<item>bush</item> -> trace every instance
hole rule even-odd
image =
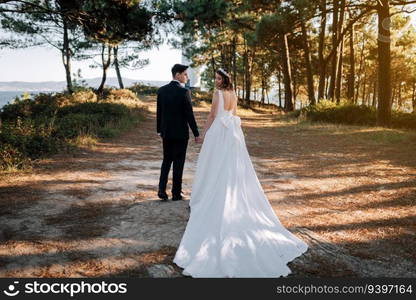
[[[90,134],[94,128],[99,127],[99,120],[98,122],[99,115],[95,114],[96,115],[92,115],[81,113],[73,113],[62,116],[58,120],[56,126],[56,130],[54,135],[59,138],[74,138],[81,134]]]
[[[53,116],[58,108],[60,104],[61,99],[59,96],[62,94],[55,95],[51,94],[39,93],[34,99],[28,98],[16,98],[13,103],[5,105],[0,113],[0,117],[2,121],[11,122],[17,121],[19,119],[35,119],[44,120]]]
[[[192,100],[197,101],[206,101],[211,102],[212,98],[212,92],[202,91],[199,89],[193,89],[192,92]]]
[[[138,99],[135,93],[132,91],[128,89],[118,89],[120,90],[115,89],[111,89],[109,92],[109,93],[106,98],[106,101],[113,102],[121,101],[126,100],[131,100],[135,101],[138,100]]]
[[[90,90],[84,89],[71,95],[66,93],[50,94],[40,94],[33,99],[28,98],[23,99],[17,98],[15,102],[5,106],[0,115],[0,169],[19,168],[25,167],[30,160],[37,159],[56,152],[71,145],[82,137],[89,136],[91,140],[96,137],[107,138],[116,136],[126,129],[137,123],[140,117],[136,107],[126,106],[124,102],[134,101],[137,105],[139,101],[135,94],[129,90],[109,91],[108,98],[98,101],[96,95]]]
[[[101,100],[101,102],[115,103],[122,104],[130,108],[138,108],[142,106],[143,104],[134,92],[128,89],[119,89],[121,90],[113,89],[107,89],[106,96],[106,98]]]
[[[58,148],[58,141],[50,137],[51,136],[34,135],[29,137],[26,142],[25,148],[26,148],[25,155],[31,159],[36,159],[54,153],[56,153]]]
[[[63,105],[69,105],[77,103],[95,102],[99,101],[97,96],[92,89],[84,89],[73,93],[72,95],[67,95],[64,99]]]
[[[111,138],[118,135],[120,132],[120,131],[114,128],[111,128],[107,127],[105,128],[99,128],[97,132],[97,136],[101,138]]]
[[[349,103],[344,100],[338,105],[335,103],[330,101],[324,100],[313,106],[308,106],[303,108],[299,111],[294,112],[294,116],[306,116],[306,118],[312,121],[319,121],[333,123],[337,123],[357,125],[366,125],[375,126],[377,122],[377,112],[376,108],[363,105],[357,105]],[[401,128],[416,129],[416,114],[392,111],[392,127],[397,128]]]
[[[396,128],[404,128],[415,129],[416,131],[416,114],[415,112],[411,113],[407,113],[395,111],[393,111],[392,114],[392,126]]]
[[[88,120],[96,122],[94,126],[104,126],[108,122],[115,119],[119,119],[129,114],[129,108],[121,104],[111,103],[101,102],[103,103],[82,103],[77,105],[73,105],[62,107],[57,113],[58,118],[63,118],[68,115],[85,115]],[[80,121],[80,124],[85,125],[84,120],[80,120],[80,116],[76,116]]]
[[[310,120],[315,121],[321,121],[333,123],[357,124],[359,125],[370,124],[374,125],[376,120],[376,114],[375,110],[369,107],[365,106],[348,105],[336,107],[327,107],[323,108],[318,106],[307,109],[307,114]]]
[[[159,88],[154,86],[146,85],[139,83],[135,83],[134,85],[129,88],[129,89],[137,95],[152,95],[157,94],[157,92]]]
[[[13,103],[7,104],[3,106],[2,111],[0,114],[2,121],[11,122],[18,119],[18,118],[23,119],[30,118],[32,115],[32,111],[31,109],[33,104],[31,99],[21,99],[18,97],[16,97]]]
[[[3,125],[0,132],[0,150],[1,154],[0,159],[0,166],[4,169],[10,168],[14,166],[18,168],[27,165],[27,161],[51,154],[57,152],[59,141],[53,138],[49,135],[44,135],[43,130],[38,130],[32,126],[34,123],[27,122],[23,123],[17,122],[19,126],[11,126],[8,124]]]
[[[9,144],[2,144],[4,143],[0,144],[0,169],[5,170],[16,168],[20,169],[26,167],[30,164],[30,160],[22,153],[15,147]]]

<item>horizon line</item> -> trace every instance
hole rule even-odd
[[[53,82],[66,82],[66,80],[64,79],[62,80],[52,80],[34,81],[21,81],[17,80],[5,81],[0,81],[0,82],[5,83],[9,83],[18,82],[23,83],[21,82],[28,83],[34,83]],[[124,80],[129,79],[127,80],[138,81],[169,81],[172,79],[166,80],[148,79],[134,79],[126,77],[122,78]],[[94,77],[90,78],[82,78],[80,81],[84,80],[103,79],[100,77]],[[113,77],[115,76],[111,77],[107,77],[107,80],[112,79],[117,79],[117,77]]]

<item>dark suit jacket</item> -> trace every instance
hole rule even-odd
[[[170,83],[159,88],[157,95],[157,132],[160,133],[163,138],[170,139],[189,139],[189,131],[188,124],[192,131],[194,136],[198,138],[199,134],[198,129],[193,112],[191,100],[191,93],[189,89],[182,87],[177,81],[171,81]]]

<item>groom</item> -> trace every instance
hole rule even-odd
[[[172,201],[183,200],[182,191],[182,178],[189,135],[188,124],[191,129],[195,138],[195,143],[200,143],[199,134],[192,107],[190,90],[186,89],[183,85],[188,81],[187,66],[179,64],[175,64],[171,70],[173,79],[170,83],[160,88],[157,94],[157,133],[161,136],[163,143],[163,161],[159,180],[158,197],[163,201],[167,201],[168,197],[166,193],[166,188],[168,177],[172,162],[173,162],[173,170]]]

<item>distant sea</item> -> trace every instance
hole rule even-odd
[[[26,92],[20,91],[0,91],[0,109],[5,105],[9,103],[12,103],[16,96],[22,97],[21,96]],[[34,95],[41,93],[43,92],[41,91],[37,91],[35,92],[28,92],[29,94]],[[54,93],[51,91],[46,91],[43,93]]]

